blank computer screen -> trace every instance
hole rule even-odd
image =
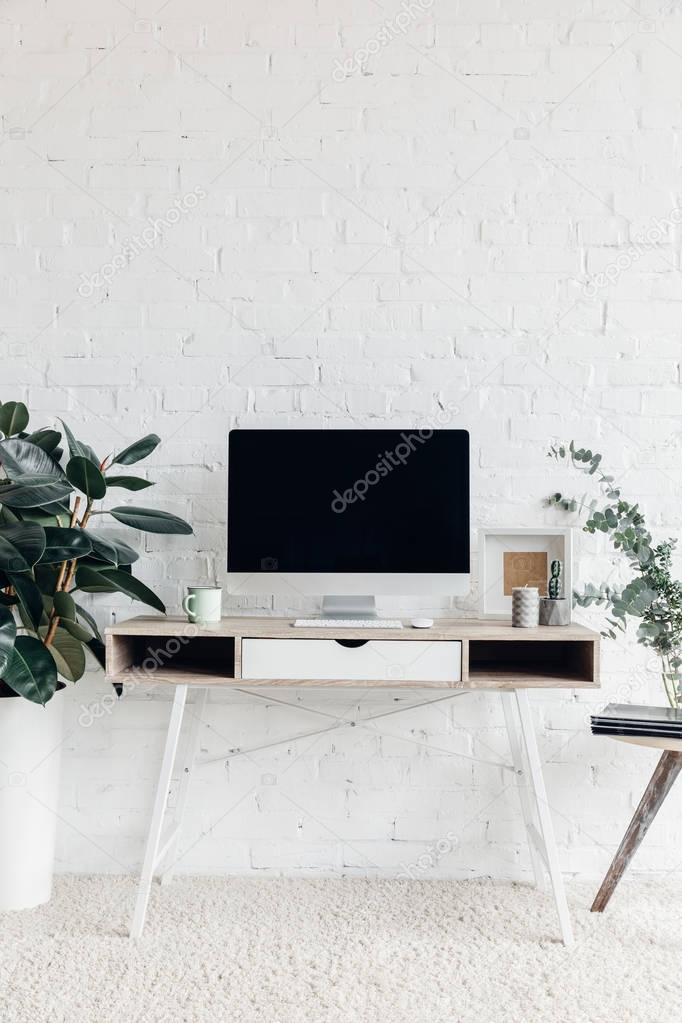
[[[228,570],[232,572],[342,573],[464,573],[469,571],[469,436],[467,430],[232,430],[229,437],[228,527]]]

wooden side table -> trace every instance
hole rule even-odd
[[[662,749],[662,754],[593,903],[590,912],[603,912],[659,810],[682,768],[682,740],[666,738],[611,736],[618,740],[636,745]]]

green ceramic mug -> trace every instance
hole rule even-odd
[[[222,603],[222,588],[213,586],[189,586],[187,595],[182,602],[182,607],[190,622],[202,625],[218,623],[221,619]]]

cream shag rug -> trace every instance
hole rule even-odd
[[[135,947],[127,943],[126,926],[135,886],[130,878],[61,877],[50,905],[30,912],[0,915],[0,1019],[5,1023],[504,1023],[678,1023],[682,1015],[682,927],[682,891],[672,881],[622,884],[604,916],[588,914],[594,886],[568,886],[577,942],[569,951],[559,944],[552,898],[523,885],[485,881],[464,882],[178,878],[169,887],[154,886],[145,935]]]

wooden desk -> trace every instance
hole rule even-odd
[[[378,687],[392,689],[489,690],[501,696],[536,884],[542,887],[546,868],[552,886],[564,944],[572,943],[572,931],[540,760],[527,695],[528,688],[597,688],[599,684],[599,635],[579,625],[515,630],[507,623],[460,619],[438,620],[431,629],[295,629],[290,619],[242,617],[225,618],[215,626],[200,628],[181,618],[144,616],[106,629],[107,676],[112,682],[128,685],[159,683],[174,686],[174,697],[131,931],[132,939],[142,934],[153,876],[175,851],[198,746],[198,727],[205,712],[207,691],[212,687],[257,688]],[[192,716],[173,825],[164,835],[164,821],[189,689],[198,691],[195,712]],[[272,664],[266,678],[254,676],[255,665]],[[162,882],[171,879],[173,863],[161,873]],[[295,646],[282,647],[281,641],[298,641]]]

